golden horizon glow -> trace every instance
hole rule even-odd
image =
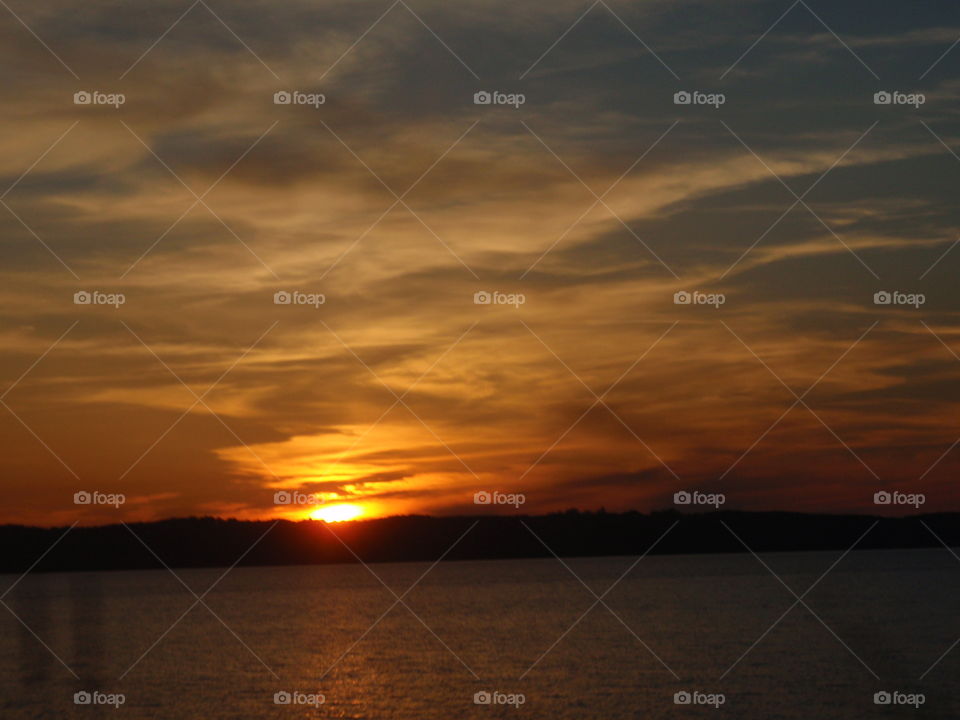
[[[310,518],[325,521],[323,522],[332,523],[348,521],[360,518],[366,514],[365,510],[362,506],[351,503],[338,503],[334,504],[321,506],[317,508],[310,513]]]

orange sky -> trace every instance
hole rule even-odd
[[[95,4],[54,13],[16,6],[49,49],[12,21],[0,26],[0,50],[7,82],[0,84],[0,230],[0,447],[4,496],[0,521],[49,524],[210,514],[234,517],[307,517],[316,506],[275,504],[278,490],[312,494],[317,503],[357,505],[365,515],[476,512],[474,492],[524,493],[526,510],[665,508],[679,489],[722,491],[735,508],[868,512],[879,488],[926,493],[929,509],[956,509],[959,357],[956,190],[960,133],[953,108],[960,51],[925,71],[959,33],[960,20],[919,13],[911,30],[880,10],[873,27],[843,34],[846,48],[803,11],[792,15],[731,68],[770,19],[761,6],[699,8],[696,17],[661,1],[617,9],[655,55],[600,6],[553,49],[550,44],[582,11],[575,2],[536,7],[493,2],[481,16],[446,5],[398,6],[350,49],[384,10],[367,4],[281,3],[261,22],[231,7],[218,19],[199,6],[150,50],[179,10],[160,2],[147,13]],[[875,91],[895,88],[927,94],[920,108],[875,106]],[[726,94],[721,108],[675,105],[674,92],[695,89]],[[125,494],[123,507],[76,506],[72,496],[82,490]],[[475,91],[497,90],[526,96],[521,107],[473,104]],[[121,107],[74,105],[81,90],[125,94]],[[874,304],[876,291],[923,293],[923,306]],[[273,104],[275,91],[325,94],[320,106]],[[74,304],[77,291],[124,294],[120,307]],[[676,292],[722,293],[722,306],[675,304]],[[277,291],[323,296],[323,304],[275,304]],[[476,304],[477,292],[523,295],[509,304]]]

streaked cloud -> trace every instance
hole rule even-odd
[[[253,517],[289,512],[272,504],[275,489],[295,488],[368,504],[371,512],[463,512],[478,488],[523,491],[529,509],[660,507],[681,487],[717,487],[736,507],[862,510],[878,486],[916,487],[941,508],[953,507],[951,445],[960,434],[953,420],[959,362],[940,341],[960,353],[953,272],[960,255],[953,188],[960,173],[960,133],[952,103],[960,54],[948,54],[920,80],[960,33],[960,17],[926,9],[911,20],[871,6],[869,22],[848,10],[824,8],[821,17],[883,80],[879,83],[817,20],[798,7],[719,79],[775,19],[765,3],[600,4],[551,49],[585,8],[570,1],[539,7],[496,2],[470,8],[429,3],[398,4],[349,51],[389,4],[246,3],[195,8],[135,64],[185,8],[166,2],[139,13],[95,2],[82,13],[10,6],[78,74],[79,83],[20,24],[6,26],[0,135],[0,227],[3,231],[0,376],[11,386],[2,424],[9,521],[51,523],[73,518],[72,492],[87,485],[148,500],[125,507],[136,518],[205,513]],[[695,88],[727,95],[721,109],[675,106],[675,91]],[[76,290],[122,291],[128,300],[120,309],[73,305]],[[477,89],[523,92],[528,100],[520,109],[472,104]],[[873,92],[894,88],[927,95],[922,108],[876,106]],[[874,305],[875,291],[923,292],[923,309]],[[125,93],[120,109],[72,104],[80,89]],[[674,305],[675,291],[724,293],[721,309]],[[280,89],[325,93],[320,108],[274,105]],[[277,290],[323,293],[320,307],[274,305]],[[473,304],[479,290],[524,294],[521,307]],[[35,367],[30,365],[76,320],[78,324]]]

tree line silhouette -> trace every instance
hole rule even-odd
[[[497,515],[440,517],[412,515],[330,524],[319,521],[247,521],[202,517],[91,527],[45,528],[10,525],[0,526],[0,573],[21,573],[37,563],[33,571],[78,571],[190,567],[211,567],[345,563],[491,559],[627,555],[729,553],[847,550],[866,532],[856,549],[878,549],[942,547],[938,537],[951,546],[960,545],[960,514],[947,513],[888,518],[859,515],[828,515],[776,512],[721,511],[686,515],[673,510],[643,513],[570,511],[543,515]]]

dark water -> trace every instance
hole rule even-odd
[[[596,558],[565,561],[578,578],[556,560],[503,561],[370,566],[338,566],[176,571],[185,584],[200,596],[223,575],[200,605],[183,584],[167,571],[28,575],[3,600],[27,627],[0,606],[0,715],[4,718],[119,717],[134,718],[511,718],[673,718],[730,715],[741,719],[813,718],[960,717],[960,647],[942,656],[960,637],[960,563],[945,550],[854,552],[841,560],[798,605],[789,590],[751,555],[646,557],[597,604],[591,590],[601,597],[636,558]],[[837,560],[841,553],[767,554],[763,561],[800,596]],[[923,705],[876,705],[875,692],[903,692],[896,699]],[[698,692],[695,702],[723,703],[718,707],[675,704],[675,692]],[[92,705],[75,705],[74,692],[101,692]],[[501,693],[493,704],[474,704],[477,692]],[[292,704],[276,705],[275,693],[301,693]],[[18,578],[3,575],[1,588],[9,588]]]

